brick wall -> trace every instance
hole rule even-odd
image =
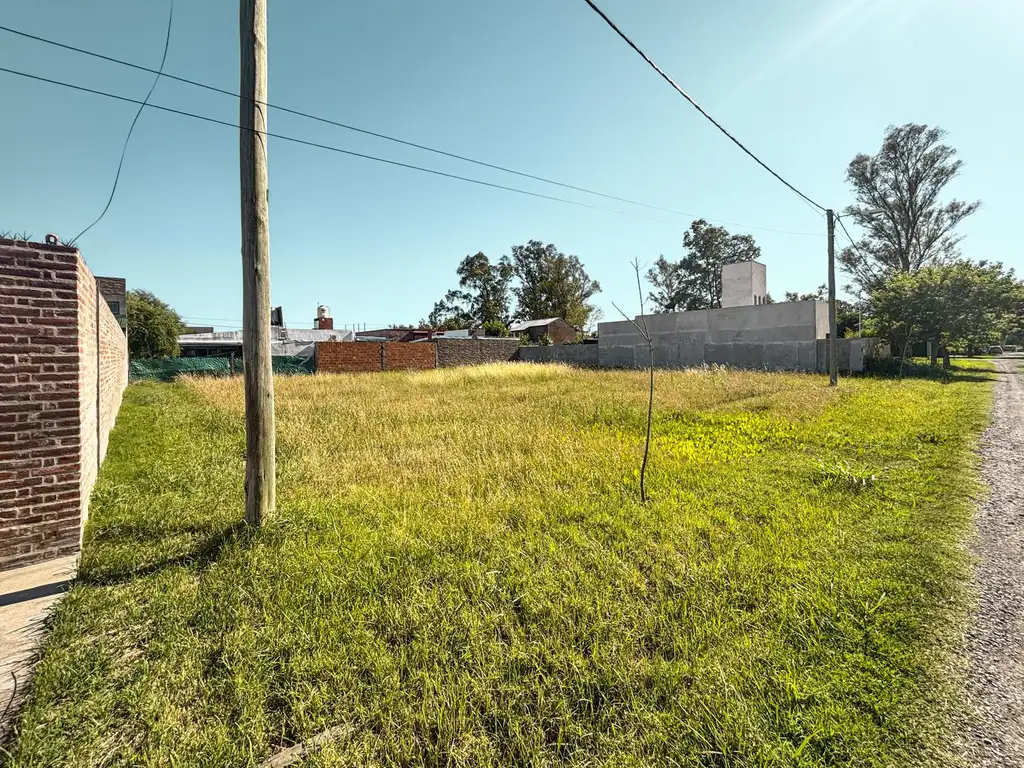
[[[318,342],[315,347],[315,367],[317,372],[330,373],[377,371],[382,370],[381,347],[380,343],[352,342]]]
[[[518,359],[519,339],[499,338],[465,339],[446,339],[440,338],[431,343],[437,348],[437,366],[442,368],[466,365],[476,365],[494,362],[503,362]]]
[[[437,367],[436,352],[434,345],[428,342],[409,343],[397,342],[383,342],[384,352],[384,370],[417,370],[432,369]]]
[[[316,346],[316,371],[322,373],[363,372],[389,370],[417,370],[508,361],[518,359],[519,339],[499,338],[465,339],[446,339],[440,338],[432,341],[412,343],[402,342],[319,342]]]
[[[88,497],[106,443],[106,432],[113,423],[127,377],[127,348],[123,333],[104,302],[99,303],[94,280],[74,248],[0,240],[0,570],[73,553],[78,550]]]
[[[425,343],[383,342],[320,342],[316,344],[315,363],[317,372],[325,373],[366,372],[388,370],[413,370],[432,369],[436,367],[436,354],[432,344]]]

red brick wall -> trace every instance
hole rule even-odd
[[[377,343],[357,342],[318,342],[315,349],[315,363],[317,372],[332,373],[372,371],[382,371],[381,345]]]
[[[322,373],[364,372],[388,370],[414,370],[431,369],[436,367],[436,349],[429,343],[383,342],[319,342],[316,346],[315,359],[316,371]]]
[[[574,341],[577,334],[577,330],[565,321],[559,318],[550,324],[547,332],[553,344],[562,344]]]
[[[79,490],[80,520],[83,525],[88,513],[88,500],[98,472],[96,450],[98,422],[97,403],[98,386],[96,365],[98,340],[97,335],[97,305],[95,280],[83,261],[79,258],[77,272],[78,288],[77,292],[78,310],[77,334],[79,357],[79,378],[78,382],[80,443],[80,485]]]
[[[113,423],[128,369],[126,343],[119,326],[116,338],[108,329],[118,324],[104,302],[99,305],[100,325],[109,331],[100,334],[99,355],[107,364],[97,363],[95,283],[76,250],[65,247],[0,240],[0,570],[77,552],[87,504],[87,491],[92,487],[101,446],[97,434],[97,365],[108,372],[100,375],[100,435]]]
[[[384,352],[384,370],[417,370],[432,369],[437,366],[435,346],[428,342],[409,343],[397,342],[383,342]]]

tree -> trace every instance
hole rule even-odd
[[[635,259],[632,263],[636,279],[640,305],[640,315],[641,325],[632,319],[613,303],[615,308],[627,322],[631,323],[648,345],[648,369],[649,375],[646,429],[643,456],[639,474],[640,495],[642,503],[646,503],[648,499],[646,488],[646,470],[648,465],[650,448],[653,414],[655,351],[654,342],[647,325],[643,291],[640,272],[641,268],[639,261]]]
[[[507,325],[497,320],[491,320],[484,323],[482,327],[486,336],[497,337],[509,337],[510,333]]]
[[[854,283],[868,293],[876,289],[892,274],[914,272],[926,266],[944,264],[959,257],[958,244],[962,238],[954,233],[956,226],[979,208],[980,202],[967,203],[956,199],[943,204],[939,198],[945,186],[957,176],[963,164],[952,147],[941,142],[947,135],[941,128],[912,124],[887,127],[881,149],[873,156],[858,154],[847,167],[847,179],[854,191],[857,202],[844,212],[867,233],[855,246],[844,249],[838,257],[842,267],[852,276]]]
[[[661,256],[647,274],[648,281],[656,288],[649,295],[650,300],[662,312],[686,311],[721,307],[722,289],[721,273],[723,265],[756,260],[762,252],[750,235],[731,235],[725,228],[713,226],[703,219],[693,221],[682,242],[687,252],[679,262],[671,262]]]
[[[1014,311],[1021,299],[1022,288],[1010,269],[1007,273],[999,263],[974,263],[964,259],[949,263],[923,267],[915,272],[904,272],[893,276],[870,294],[875,324],[880,334],[897,343],[904,342],[912,337],[934,342],[933,363],[937,354],[942,353],[945,367],[949,367],[949,348],[955,346],[978,348],[995,342],[1012,322]]]
[[[516,318],[522,320],[532,320],[550,317],[561,317],[576,328],[585,328],[596,308],[588,301],[601,290],[598,282],[590,278],[578,256],[561,253],[553,244],[544,245],[541,241],[531,240],[526,245],[514,246],[512,250],[511,263],[514,276],[519,280],[518,285],[512,291],[517,301]]]
[[[136,359],[159,358],[177,356],[180,352],[178,337],[183,333],[185,326],[179,315],[164,302],[148,291],[135,289],[128,292],[126,309],[128,346],[130,357]]]
[[[785,291],[784,298],[784,302],[813,301],[827,301],[827,285],[821,284],[814,293],[806,293],[800,294],[796,292]]]
[[[441,301],[436,302],[428,320],[435,327],[445,327],[450,329],[482,326],[486,323],[495,322],[507,325],[509,320],[510,286],[513,274],[512,267],[506,256],[493,265],[485,254],[479,252],[463,259],[456,270],[459,277],[459,290],[449,290]]]

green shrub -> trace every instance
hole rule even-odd
[[[483,323],[482,327],[486,336],[495,337],[509,337],[510,335],[508,328],[505,324],[497,320],[491,320]]]

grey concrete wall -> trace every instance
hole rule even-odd
[[[823,339],[827,338],[829,334],[828,311],[828,302],[814,302],[815,306],[814,317],[814,321],[816,332],[815,339]]]
[[[635,320],[642,326],[644,321],[655,345],[655,366],[669,368],[697,366],[706,363],[758,369],[824,371],[827,367],[828,306],[826,302],[805,301],[650,315]],[[650,358],[647,341],[629,320],[599,324],[598,366],[603,367],[645,367]],[[839,339],[840,371],[861,371],[868,356],[877,353],[874,339]]]
[[[598,367],[598,344],[563,344],[561,345],[539,346],[524,346],[519,348],[519,359],[528,362],[563,362],[568,364],[586,367]]]
[[[692,344],[745,343],[759,343],[793,341],[813,341],[818,338],[824,338],[827,331],[827,303],[806,301],[754,306],[748,306],[686,312],[654,314],[636,318],[635,323],[642,325],[644,320],[655,343],[678,343],[685,340]],[[630,321],[599,323],[599,337],[601,345],[618,346],[633,346],[646,343],[639,332]]]
[[[877,338],[854,338],[850,339],[839,339],[837,345],[838,367],[840,371],[847,371],[860,372],[864,370],[868,358],[879,356],[888,356],[888,345],[880,344]],[[817,371],[824,373],[828,371],[828,359],[827,340],[818,340],[817,345]]]
[[[671,344],[663,342],[656,344],[654,352],[655,366],[661,368],[684,368],[710,364],[749,369],[827,372],[827,340],[748,342],[695,343],[687,340]],[[602,343],[598,345],[597,366],[604,368],[642,368],[649,364],[649,354],[647,343],[609,346]],[[838,346],[840,371],[863,371],[867,357],[880,351],[874,339],[840,339]]]

